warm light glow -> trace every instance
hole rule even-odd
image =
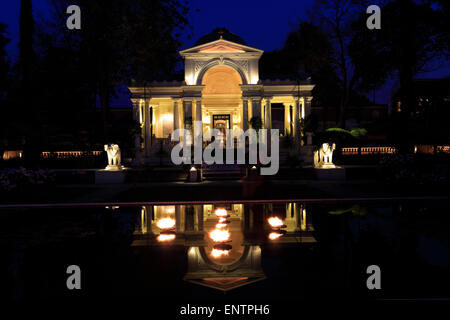
[[[176,235],[174,234],[159,234],[161,235],[157,236],[157,241],[161,242],[165,242],[172,241],[176,238]]]
[[[230,233],[227,231],[225,230],[215,229],[209,233],[211,239],[216,242],[223,242],[228,241],[230,237]]]
[[[147,227],[147,218],[146,209],[147,208],[143,207],[141,209],[141,232],[142,234],[146,234],[148,232]]]
[[[203,115],[202,121],[203,123],[210,124],[211,122],[211,118],[209,114],[208,114],[204,116]]]
[[[228,44],[217,44],[213,46],[212,46],[199,50],[199,52],[217,53],[224,52],[242,53],[246,52],[241,49],[236,47],[231,46]]]
[[[218,258],[222,256],[228,256],[230,252],[230,250],[225,250],[213,249],[211,253],[211,256],[215,258]]]
[[[191,167],[190,171],[196,171],[198,170],[194,167]]]
[[[219,208],[215,210],[215,212],[216,216],[221,217],[226,217],[228,215],[227,210],[222,208]]]
[[[171,218],[163,218],[159,220],[158,219],[157,224],[158,228],[163,229],[170,229],[174,228],[175,224],[175,219]]]
[[[221,229],[227,227],[227,224],[223,223],[219,223],[217,224],[216,225],[216,229]]]
[[[278,228],[282,227],[284,224],[282,220],[280,218],[276,217],[271,217],[269,218],[268,219],[268,223],[272,226],[270,227]]]
[[[280,238],[283,234],[281,233],[275,232],[271,232],[268,237],[271,240],[276,240]]]
[[[170,214],[176,213],[175,212],[175,206],[168,206],[170,207],[166,207],[166,212]]]
[[[164,114],[160,117],[161,121],[173,121],[173,114],[167,113],[168,114]]]
[[[301,227],[301,230],[304,231],[307,229],[306,222],[306,209],[302,209]]]
[[[225,223],[227,220],[227,218],[225,217],[219,217],[218,223],[219,222],[221,224]]]

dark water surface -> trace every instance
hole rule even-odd
[[[270,302],[348,298],[362,300],[397,299],[450,299],[450,202],[434,200],[430,201],[403,201],[372,203],[309,203],[295,202],[251,203],[223,203],[187,205],[106,206],[98,207],[48,208],[17,208],[0,210],[0,245],[2,257],[0,264],[0,297],[2,301],[69,301],[74,298],[89,301],[97,300],[145,298],[150,305],[172,301],[198,301],[216,303],[224,300],[237,302],[264,301]],[[69,275],[65,272],[71,264],[81,268],[81,290],[69,290],[65,284]],[[378,265],[381,271],[381,290],[367,289],[367,268],[371,265]],[[278,217],[284,225],[280,228],[272,228],[267,220]],[[226,214],[225,225],[218,225],[220,214]],[[272,231],[281,236],[276,239],[268,238]],[[229,238],[226,242],[212,236]]]

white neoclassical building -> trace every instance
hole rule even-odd
[[[300,81],[296,80],[262,80],[259,76],[259,60],[263,54],[262,50],[249,46],[239,37],[223,29],[217,29],[210,34],[201,38],[194,47],[188,48],[179,52],[184,60],[184,81],[160,82],[152,82],[144,86],[131,86],[134,117],[140,122],[142,130],[141,139],[137,139],[136,146],[141,152],[144,161],[151,159],[153,154],[159,150],[161,145],[170,145],[170,137],[175,129],[181,128],[193,121],[202,121],[203,129],[216,128],[220,130],[239,128],[245,130],[249,128],[249,121],[255,117],[260,118],[264,128],[270,129],[275,128],[279,129],[281,135],[291,135],[296,143],[300,144],[301,131],[299,127],[300,119],[311,113],[312,90],[314,86],[309,79]]]

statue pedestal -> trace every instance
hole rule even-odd
[[[121,184],[125,182],[125,171],[116,167],[109,169],[108,170],[108,165],[107,169],[97,170],[95,173],[95,184]]]
[[[325,165],[318,167],[315,168],[316,178],[319,180],[345,180],[346,178],[346,173],[345,168],[339,167],[332,164],[330,165],[325,164]]]

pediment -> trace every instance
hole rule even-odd
[[[250,278],[246,277],[235,277],[211,278],[193,279],[187,280],[194,284],[215,289],[226,292],[230,290],[238,288],[247,285],[264,280],[266,276],[261,276],[259,277],[254,277]]]
[[[221,53],[258,53],[262,54],[263,52],[262,50],[255,48],[236,43],[224,39],[220,39],[215,41],[204,44],[190,48],[180,51],[180,53],[182,56],[190,54],[203,54],[214,53],[212,54]]]
[[[239,48],[233,46],[221,44],[217,44],[219,45],[216,45],[204,48],[198,51],[199,52],[211,52],[215,53],[230,52],[245,52],[245,51]]]

